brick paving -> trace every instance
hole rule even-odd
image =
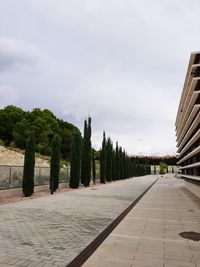
[[[189,231],[200,232],[200,199],[195,196],[184,187],[184,181],[171,175],[166,175],[162,178],[160,178],[108,237],[85,263],[82,267],[160,267],[200,267],[200,241],[194,241],[182,238],[178,233]]]
[[[63,267],[75,257],[90,243],[127,207],[151,184],[156,180],[157,176],[149,175],[149,176],[133,178],[108,184],[85,189],[78,190],[42,197],[35,199],[30,199],[14,203],[11,203],[0,206],[0,267],[27,267]]]

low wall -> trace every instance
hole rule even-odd
[[[200,198],[200,185],[199,184],[195,184],[187,181],[185,181],[185,185],[187,189],[193,193],[195,195]]]
[[[0,198],[8,197],[21,196],[23,195],[22,190],[22,188],[16,188],[16,189],[0,190]],[[34,187],[34,191],[35,193],[40,192],[48,192],[49,190],[49,185],[43,185],[41,186],[36,186]],[[62,183],[60,184],[59,185],[59,189],[64,188],[66,188],[68,185],[66,183]]]
[[[21,188],[22,184],[23,170],[23,166],[12,166],[0,165],[0,190],[4,190],[11,189]],[[36,186],[49,185],[50,173],[50,168],[48,167],[35,167],[34,180],[35,187]],[[70,173],[69,167],[67,168],[61,168],[60,170],[60,174],[59,179],[60,183],[69,183],[69,175],[70,177],[69,171]]]

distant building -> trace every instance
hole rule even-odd
[[[181,166],[181,174],[183,179],[184,177],[186,183],[186,187],[195,194],[200,197],[200,52],[195,52],[191,54],[188,68],[181,97],[176,120],[176,130],[178,153],[178,160],[177,164]]]

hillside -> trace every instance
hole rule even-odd
[[[7,146],[16,147],[23,150],[25,149],[26,141],[31,131],[35,131],[35,150],[40,154],[50,156],[51,154],[51,145],[52,139],[55,134],[59,135],[61,138],[61,155],[62,159],[68,160],[70,156],[71,146],[73,136],[75,132],[80,131],[77,127],[70,123],[61,119],[57,118],[51,111],[46,109],[42,110],[38,108],[36,108],[31,111],[25,111],[18,107],[14,106],[8,106],[3,109],[0,109],[0,139],[3,145]]]
[[[23,166],[24,162],[24,154],[21,152],[16,151],[12,150],[0,145],[0,165],[4,165],[19,166]],[[41,158],[36,157],[36,162],[35,166],[48,167],[49,165],[48,161]]]

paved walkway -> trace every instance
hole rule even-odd
[[[194,241],[182,238],[179,234],[180,232],[191,231],[200,232],[200,200],[184,188],[184,182],[181,180],[169,175],[167,175],[158,180],[154,185],[115,229],[101,245],[85,263],[83,267],[200,267],[200,241]]]
[[[4,205],[0,207],[0,267],[26,267],[57,267],[55,266],[63,267],[74,258],[89,244],[127,207],[158,177],[151,175],[147,176],[129,179],[108,184],[85,189],[77,190],[65,193],[61,193]]]

